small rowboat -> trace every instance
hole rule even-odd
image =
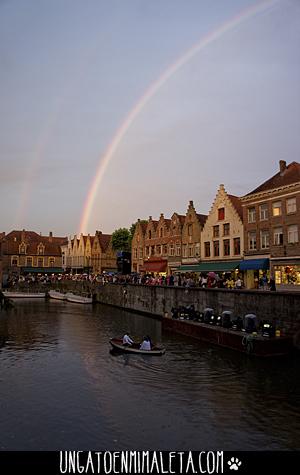
[[[140,345],[135,343],[132,345],[123,345],[122,339],[118,338],[110,338],[110,343],[114,349],[124,352],[129,353],[131,353],[149,355],[163,355],[166,351],[164,347],[159,347],[155,346],[150,350],[142,350],[140,349]]]

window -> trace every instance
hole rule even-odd
[[[157,245],[156,248],[156,254],[160,255],[161,253],[161,245]]]
[[[23,242],[21,245],[20,243],[19,249],[19,253],[22,254],[26,254],[26,246]]]
[[[167,255],[168,251],[168,246],[167,245],[163,245],[163,254],[166,255]]]
[[[223,244],[224,256],[229,256],[230,254],[230,241],[231,240],[227,239],[223,241]]]
[[[37,265],[38,263],[38,267],[43,267],[44,265],[44,258],[40,258],[39,256],[38,260]]]
[[[252,208],[248,208],[248,223],[254,223],[256,220],[256,212],[255,207],[250,207]]]
[[[219,237],[219,226],[217,225],[215,226],[213,226],[213,237]]]
[[[240,255],[240,238],[234,238],[234,255]]]
[[[41,244],[40,243],[37,249],[37,254],[39,255],[43,255],[44,253],[44,246]],[[79,250],[82,252],[82,249]]]
[[[296,225],[292,225],[288,226],[288,243],[298,243],[298,226]]]
[[[286,208],[287,214],[294,213],[296,212],[296,198],[289,198],[291,199],[287,199],[286,204]]]
[[[139,258],[143,258],[143,249],[141,246],[139,249]]]
[[[11,265],[14,266],[18,266],[18,258],[17,256],[13,256],[11,259]]]
[[[27,257],[26,260],[26,266],[28,267],[32,267],[33,263],[33,258],[31,257]]]
[[[155,246],[153,246],[155,245],[151,246],[150,250],[151,249],[150,255],[151,253],[152,257],[155,253]]]
[[[210,257],[210,242],[206,242],[204,243],[205,251],[205,257]]]
[[[192,224],[188,224],[188,236],[192,236],[193,229],[193,225]]]
[[[160,233],[159,235],[161,236],[159,237],[163,237],[163,228],[160,228],[159,234]]]
[[[223,235],[225,236],[229,236],[230,234],[230,224],[228,223],[224,224],[223,225]]]
[[[260,214],[260,221],[263,221],[268,219],[269,215],[268,208],[268,204],[263,204],[259,206]]]
[[[50,267],[54,266],[55,262],[55,258],[53,257],[49,257],[48,263],[49,261],[49,267]]]
[[[150,229],[148,233],[148,238],[151,239],[152,237],[152,233]]]
[[[274,245],[282,245],[283,243],[283,231],[282,227],[279,227],[274,229]]]
[[[145,255],[148,256],[149,256],[149,246],[146,246],[145,249]]]
[[[178,244],[176,246],[176,256],[180,256],[181,254],[181,246],[182,245]]]
[[[267,230],[262,230],[260,233],[261,249],[265,249],[269,248],[269,231]]]
[[[216,257],[220,256],[219,255],[219,241],[213,241],[214,255]]]
[[[282,212],[281,201],[277,201],[279,202],[275,202],[272,204],[273,214],[274,217],[279,216],[281,216]]]
[[[193,257],[194,255],[194,247],[193,246],[189,246],[189,251],[188,249],[189,255],[189,257]]]
[[[137,259],[138,253],[137,252],[137,248],[134,248],[134,258]]]
[[[169,249],[169,254],[170,256],[174,256],[175,255],[175,251],[174,244],[170,244]]]
[[[183,257],[187,257],[187,246],[185,245],[183,245],[182,250],[182,255]]]
[[[256,233],[255,231],[253,232],[249,232],[248,237],[248,242],[249,250],[256,250]]]
[[[195,255],[196,257],[200,256],[200,243],[196,243],[195,246]]]
[[[224,220],[225,218],[225,208],[219,208],[218,211],[218,220]]]

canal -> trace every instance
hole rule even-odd
[[[295,356],[270,360],[258,359],[170,333],[161,333],[161,322],[151,318],[100,305],[91,306],[55,301],[15,301],[14,308],[0,312],[0,376],[1,424],[0,450],[220,450],[300,450],[300,426],[299,415],[300,399],[299,366],[300,358]],[[166,355],[160,357],[122,354],[115,355],[110,352],[109,339],[126,331],[137,338],[149,333],[154,341],[160,341],[167,349]]]

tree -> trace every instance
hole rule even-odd
[[[112,248],[116,251],[131,251],[130,233],[128,229],[126,228],[119,228],[112,233]]]

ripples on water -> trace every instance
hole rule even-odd
[[[299,357],[269,360],[250,358],[245,355],[170,333],[161,333],[161,323],[154,319],[102,306],[93,307],[54,301],[19,301],[9,312],[0,314],[0,388],[2,413],[0,450],[103,450],[107,449],[166,450],[224,450],[299,449]],[[162,357],[112,353],[108,342],[110,337],[122,335],[126,330],[138,339],[149,333],[155,342],[161,341],[168,350]]]

